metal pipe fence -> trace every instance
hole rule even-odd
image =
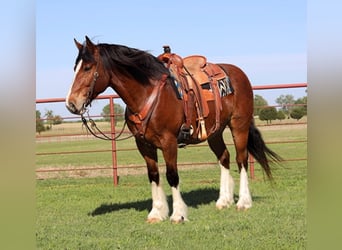
[[[145,165],[123,166],[118,166],[117,161],[117,157],[120,152],[127,151],[136,151],[136,148],[132,148],[118,149],[115,140],[111,140],[111,149],[102,149],[82,150],[66,151],[44,152],[40,152],[36,153],[36,157],[47,155],[60,155],[81,154],[85,154],[111,153],[112,166],[110,167],[101,166],[95,167],[85,167],[59,168],[37,169],[35,173],[72,171],[88,171],[109,169],[112,170],[113,180],[114,186],[118,185],[118,168],[140,168],[145,167]],[[65,140],[92,140],[94,139],[92,135],[81,133],[62,133],[49,135],[36,135],[36,142],[62,141]],[[112,138],[116,137],[115,120],[118,115],[114,111],[114,100],[121,98],[117,95],[102,95],[96,98],[99,100],[108,100],[110,105],[110,130],[104,131],[107,134]],[[253,90],[265,90],[295,88],[306,88],[308,83],[293,83],[291,84],[278,84],[257,86],[253,86]],[[37,99],[36,104],[65,102],[65,98],[47,98],[45,99]],[[306,140],[294,140],[266,142],[268,144],[293,143],[305,143],[308,141]],[[250,178],[254,179],[254,166],[255,160],[250,154],[249,158]],[[68,117],[62,117],[63,120],[70,120],[81,119],[77,116],[72,116]],[[217,162],[207,162],[205,163],[196,163],[196,165],[217,165]],[[304,161],[306,158],[286,159],[286,161]],[[193,164],[179,162],[178,166],[187,166]],[[190,147],[202,147],[208,145],[198,144]],[[91,118],[102,118],[102,115],[95,115]],[[122,132],[129,134],[130,131],[126,130]],[[234,145],[229,143],[226,145]]]

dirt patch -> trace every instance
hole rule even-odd
[[[264,130],[277,130],[300,129],[305,129],[307,128],[307,124],[305,123],[299,123],[297,124],[285,124],[267,125],[261,125],[257,126],[261,131]]]
[[[113,170],[111,166],[102,166],[80,167],[71,167],[48,167],[40,168],[36,170],[36,179],[40,180],[58,178],[83,178],[106,177],[113,177]],[[145,165],[131,165],[129,166],[119,166],[117,170],[117,176],[140,175],[147,175],[147,170]],[[198,164],[194,163],[195,164],[181,164],[177,167],[179,171],[193,169],[198,169],[212,167],[217,167],[217,163]],[[160,174],[165,174],[166,170],[163,164],[159,169]]]
[[[48,167],[40,168],[36,170],[36,179],[64,178],[81,178],[104,177],[109,177],[113,176],[113,170],[111,166],[93,166],[89,167]],[[146,174],[146,168],[141,166],[131,166],[129,167],[121,167],[117,169],[117,174],[122,176],[129,175]]]

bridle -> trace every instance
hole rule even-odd
[[[84,102],[84,106],[85,110],[88,105],[91,106],[91,98],[93,95],[94,90],[96,82],[99,76],[99,75],[97,71],[97,67],[96,70],[93,75],[93,81],[92,81],[87,94],[87,98],[85,104]]]
[[[106,135],[98,128],[93,120],[88,116],[89,121],[102,136],[98,136],[89,126],[87,121],[83,114],[88,111],[87,107],[91,105],[91,98],[93,94],[95,85],[99,75],[97,71],[97,66],[96,70],[93,75],[93,80],[91,84],[88,92],[86,101],[83,108],[85,112],[81,113],[81,118],[83,123],[90,133],[97,138],[104,140],[116,140],[114,141],[124,140],[137,135],[138,133],[143,139],[147,127],[147,123],[148,123],[150,119],[156,104],[157,100],[159,97],[161,90],[164,86],[169,75],[164,74],[160,80],[158,85],[154,87],[152,92],[141,111],[138,113],[132,113],[129,108],[127,108],[128,118],[131,122],[133,122],[137,130],[137,132],[125,138],[118,139],[122,134],[127,123],[126,119],[122,129],[118,136],[111,138]]]
[[[86,107],[91,106],[91,98],[92,98],[96,82],[99,76],[99,75],[96,69],[93,75],[93,81],[92,81],[88,92],[86,101],[83,106],[84,111],[86,111],[81,114],[81,118],[84,125],[91,134],[95,137],[104,140],[119,141],[128,139],[134,136],[135,135],[131,135],[124,138],[119,138],[122,134],[126,126],[127,122],[124,123],[123,127],[118,135],[113,138],[110,137],[105,134],[97,127],[95,122],[94,120],[90,118],[88,108]],[[88,118],[89,122],[93,125],[89,127],[87,119],[86,119],[83,114],[86,113],[88,114]],[[96,131],[101,134],[101,136],[97,135]]]

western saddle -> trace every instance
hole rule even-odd
[[[176,91],[179,98],[183,100],[185,121],[181,127],[178,137],[178,141],[179,147],[184,147],[191,138],[199,141],[200,142],[206,140],[208,136],[216,132],[220,126],[220,112],[222,108],[221,96],[228,95],[231,91],[229,79],[227,75],[222,68],[215,64],[208,63],[206,57],[199,55],[194,55],[183,58],[176,54],[172,53],[169,46],[163,46],[165,52],[157,57],[169,70],[174,80]],[[208,102],[214,102],[215,112],[215,125],[207,132],[205,121],[205,119],[209,114]],[[196,117],[192,117],[195,109]]]

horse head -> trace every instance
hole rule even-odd
[[[99,49],[97,45],[93,44],[91,40],[86,36],[86,40],[83,44],[79,43],[75,38],[74,41],[79,51],[78,55],[75,62],[74,71],[75,72],[73,82],[71,86],[68,94],[66,98],[66,106],[69,111],[74,114],[83,114],[86,110],[87,106],[89,106],[94,98],[95,98],[107,88],[109,84],[110,79],[109,75],[104,68],[100,55]]]

